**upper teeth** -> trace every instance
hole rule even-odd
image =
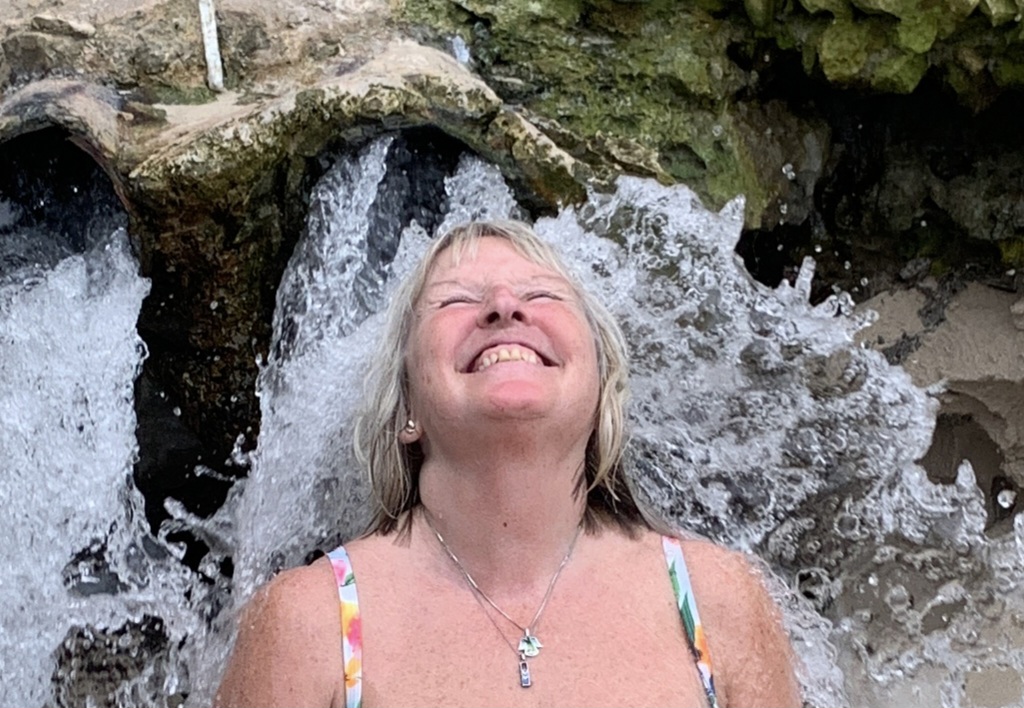
[[[510,346],[508,347],[502,347],[484,354],[479,359],[476,366],[476,371],[480,371],[498,362],[513,361],[524,361],[533,364],[541,363],[539,357],[531,350],[517,346]]]

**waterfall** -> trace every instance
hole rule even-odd
[[[496,168],[468,155],[449,165],[412,160],[401,137],[388,137],[336,158],[312,194],[308,229],[295,250],[279,288],[272,344],[259,376],[261,430],[249,477],[211,519],[197,519],[169,499],[171,519],[155,538],[148,532],[130,473],[137,451],[132,387],[146,352],[134,326],[150,284],[139,276],[124,230],[117,225],[81,248],[43,257],[15,248],[0,263],[0,517],[9,534],[0,569],[0,705],[194,705],[208,705],[229,649],[234,612],[219,609],[229,589],[235,611],[260,582],[359,531],[365,522],[366,487],[350,453],[351,418],[359,402],[368,356],[382,329],[381,305],[435,234],[467,219],[521,217],[524,213]],[[609,191],[592,191],[586,203],[536,221],[538,234],[557,245],[584,284],[599,295],[624,325],[633,360],[630,466],[641,491],[672,524],[758,556],[774,571],[771,582],[802,664],[801,676],[810,706],[972,705],[971,692],[993,677],[1023,671],[1024,521],[998,537],[986,534],[984,503],[967,462],[952,485],[934,485],[916,463],[930,445],[936,400],[875,352],[855,346],[853,336],[871,318],[841,293],[814,307],[808,302],[814,262],[805,262],[794,285],[767,288],[751,279],[733,252],[743,224],[741,200],[710,212],[688,188],[622,177]],[[210,583],[183,565],[167,534],[186,527],[211,549],[201,568],[233,558],[234,576]],[[12,207],[0,201],[0,235],[14,221]]]
[[[809,302],[814,263],[806,260],[795,283],[769,289],[752,280],[733,251],[742,229],[742,201],[736,200],[717,213],[705,209],[690,189],[624,176],[610,193],[592,192],[587,203],[536,222],[537,233],[558,245],[582,281],[601,296],[624,325],[633,357],[632,462],[640,487],[660,513],[677,525],[757,555],[776,572],[773,588],[803,664],[801,675],[810,705],[966,705],[965,686],[978,673],[1021,669],[1024,654],[1008,633],[1008,616],[1024,609],[1020,594],[1024,524],[999,539],[984,535],[984,504],[967,462],[954,485],[935,485],[915,462],[927,452],[934,426],[937,401],[879,355],[854,344],[854,334],[872,320],[843,293],[813,307]],[[383,246],[368,224],[385,184],[389,138],[337,163],[315,189],[309,232],[288,266],[279,294],[274,345],[261,377],[262,432],[239,512],[238,592],[245,595],[277,568],[301,563],[313,547],[325,549],[362,528],[365,485],[349,451],[352,414],[359,402],[367,357],[382,328],[380,308],[393,284],[412,267],[431,236],[467,218],[506,218],[520,213],[498,170],[468,156],[444,179],[444,198],[421,206],[430,219],[390,223]]]
[[[136,453],[133,384],[147,352],[135,325],[150,282],[140,277],[123,228],[117,228],[84,253],[60,254],[41,267],[38,255],[4,272],[0,295],[0,521],[6,533],[0,579],[0,705],[80,704],[104,699],[110,689],[127,705],[160,691],[175,692],[176,669],[168,669],[169,645],[195,626],[181,606],[185,572],[164,548],[147,537],[141,499],[130,478]],[[103,673],[121,678],[117,686],[104,686]],[[60,686],[55,697],[51,683]]]

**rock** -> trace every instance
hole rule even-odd
[[[979,4],[982,12],[988,17],[993,27],[996,27],[1008,23],[1018,17],[1021,11],[1013,0],[982,0]]]
[[[1013,319],[1013,323],[1016,328],[1021,331],[1024,331],[1024,299],[1020,299],[1010,306],[1010,311]]]
[[[166,110],[146,103],[135,101],[126,101],[123,107],[124,111],[131,116],[134,121],[142,123],[158,123],[165,122],[167,118],[167,114]]]
[[[819,48],[819,58],[822,68],[829,80],[839,84],[856,85],[868,85],[887,92],[900,93],[910,93],[920,81],[928,67],[928,60],[917,51],[921,48],[917,40],[906,39],[908,43],[915,48],[912,52],[889,43],[886,21],[869,17],[862,20],[838,20],[824,31]]]
[[[309,22],[309,14],[304,8],[300,8],[289,13],[286,22],[287,26],[292,29],[297,28],[303,24]]]
[[[0,142],[29,130],[56,125],[67,129],[71,134],[83,137],[86,142],[82,145],[102,163],[109,163],[121,150],[121,141],[117,115],[119,100],[115,92],[110,89],[82,82],[51,79],[36,82],[16,93],[0,104],[0,119],[11,119],[7,124],[0,123]]]
[[[1016,295],[974,283],[952,296],[940,321],[923,321],[924,299],[917,289],[879,295],[860,306],[880,313],[877,323],[861,332],[857,338],[866,345],[880,350],[902,338],[916,339],[916,347],[900,362],[918,386],[942,388],[940,416],[966,416],[990,440],[1000,455],[1001,463],[983,475],[979,473],[979,484],[992,484],[1002,475],[1018,487],[1024,484],[1024,418],[1021,414],[1024,396],[1024,302]],[[977,444],[968,448],[969,455],[980,448]],[[982,460],[976,467],[976,471],[987,468]],[[936,438],[933,447],[947,444]],[[955,468],[959,460],[948,461]]]
[[[17,78],[41,77],[56,71],[71,71],[76,60],[82,53],[82,41],[73,38],[39,32],[25,31],[13,34],[4,39],[0,44],[11,73]]]
[[[814,14],[826,12],[837,18],[848,18],[852,16],[852,7],[848,0],[800,0],[800,4],[810,13]]]
[[[957,176],[946,182],[934,183],[930,191],[930,196],[970,237],[983,241],[1011,240],[1024,234],[1024,204],[1018,199],[1006,200],[1004,185],[1020,184],[1019,154],[1003,153],[978,159],[967,174]]]
[[[730,131],[735,137],[731,140],[737,161],[743,167],[739,170],[740,182],[726,182],[724,174],[712,184],[716,199],[727,198],[728,194],[745,194],[746,221],[753,227],[771,228],[777,224],[801,224],[806,220],[812,208],[814,192],[829,156],[831,139],[829,128],[823,121],[800,119],[779,102],[773,101],[760,104],[742,103],[735,106],[731,113]]]
[[[747,14],[754,25],[758,27],[765,27],[772,21],[775,10],[775,4],[774,0],[744,0],[744,4]]]
[[[96,33],[96,28],[90,23],[78,20],[61,18],[50,14],[42,14],[32,18],[31,27],[37,31],[83,39],[92,38]]]
[[[54,652],[55,666],[52,678],[54,689],[53,697],[57,708],[86,705],[108,708],[118,705],[109,687],[127,683],[155,665],[162,666],[171,663],[168,656],[170,644],[162,618],[146,614],[140,618],[126,620],[119,628],[72,625],[63,640]],[[180,704],[183,697],[179,694],[168,697],[168,705]]]
[[[910,284],[914,284],[926,275],[932,263],[931,259],[924,257],[920,257],[909,260],[899,271],[899,277],[904,281]]]

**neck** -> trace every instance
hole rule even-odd
[[[429,514],[435,528],[481,588],[496,600],[501,596],[533,595],[544,589],[566,554],[584,512],[585,497],[574,493],[577,476],[582,473],[584,445],[568,454],[545,454],[545,450],[519,440],[517,445],[476,443],[471,452],[457,456],[440,454],[433,448],[420,473],[420,494],[425,513]],[[419,518],[416,526],[438,547],[432,530]],[[442,548],[437,548],[438,555],[451,572],[457,572]]]

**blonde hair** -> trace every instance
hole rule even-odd
[[[576,490],[587,495],[585,522],[592,529],[600,520],[614,520],[629,530],[646,523],[622,468],[626,437],[625,419],[628,396],[628,355],[622,331],[608,310],[570,274],[556,251],[524,223],[511,221],[477,221],[455,227],[433,243],[414,270],[397,289],[388,308],[386,331],[370,367],[365,407],[357,417],[354,433],[355,456],[368,472],[374,509],[367,533],[389,533],[397,528],[404,514],[419,505],[417,480],[422,458],[419,444],[402,445],[397,437],[409,418],[408,386],[405,353],[415,316],[415,307],[425,287],[431,267],[442,252],[449,251],[456,265],[468,251],[472,257],[482,237],[505,238],[521,256],[560,275],[570,284],[581,305],[595,340],[599,374],[599,397],[594,431],[587,446],[586,456]]]

